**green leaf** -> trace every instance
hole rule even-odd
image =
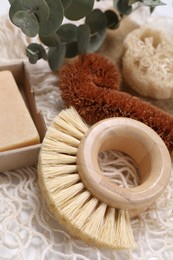
[[[34,13],[37,17],[39,22],[46,22],[50,14],[50,10],[48,5],[47,4],[45,0],[20,0],[21,3],[24,10],[28,10],[30,12]]]
[[[82,26],[81,24],[78,28],[78,38],[77,42],[78,54],[86,53],[88,48],[90,37],[90,29],[88,25],[84,24]]]
[[[159,0],[141,0],[141,2],[145,5],[152,7],[154,7],[162,5],[166,5],[166,4]]]
[[[128,3],[130,5],[132,5],[140,1],[138,0],[129,0]]]
[[[116,6],[117,4],[117,8],[120,13],[124,15],[129,15],[132,11],[132,5],[131,7],[128,3],[128,0],[118,0]]]
[[[39,59],[37,54],[32,55],[26,54],[30,63],[32,64],[36,64],[38,60]]]
[[[98,51],[98,50],[101,46],[103,43],[105,39],[105,30],[104,30],[100,32],[97,32],[91,36],[88,48],[88,52],[92,53]]]
[[[61,41],[65,43],[77,41],[77,38],[78,30],[77,26],[73,24],[67,23],[68,24],[63,24],[59,29],[57,32],[58,36],[60,37]]]
[[[46,22],[50,14],[50,11],[48,6],[45,0],[36,0],[38,1],[30,0],[13,0],[10,8],[9,15],[12,22],[13,22],[13,16],[14,16],[16,12],[21,11],[25,11],[31,14],[35,14],[38,20],[38,22]]]
[[[54,34],[57,31],[61,24],[63,20],[64,15],[64,11],[63,6],[60,0],[45,0],[48,5],[50,10],[50,14],[48,20],[44,23],[40,23],[40,27],[39,34],[43,36],[50,35]]]
[[[57,32],[57,33],[60,38],[62,43],[63,42],[65,44],[66,48],[66,52],[65,56],[66,58],[70,58],[75,57],[78,53],[77,41],[78,37],[78,28],[77,26],[73,24],[67,23],[62,25]]]
[[[150,14],[152,14],[155,9],[155,7],[150,7]]]
[[[85,22],[90,28],[91,34],[90,40],[88,48],[88,52],[94,52],[98,50],[101,46],[102,45],[105,38],[105,34],[106,30],[107,22],[105,14],[100,10],[99,9],[95,9],[86,17]]]
[[[47,46],[52,47],[59,46],[60,42],[60,40],[59,36],[55,33],[54,34],[47,36],[39,36],[40,39],[43,44]]]
[[[78,53],[78,48],[77,41],[73,42],[66,43],[66,52],[65,57],[67,58],[71,58],[75,57]]]
[[[61,0],[62,3],[65,10],[70,4],[71,4],[73,0]]]
[[[30,62],[32,63],[36,63],[37,60],[42,58],[46,60],[47,60],[47,55],[45,50],[43,46],[37,43],[31,43],[31,45],[30,43],[26,49],[26,54],[28,57]]]
[[[9,0],[9,3],[11,4],[16,0]]]
[[[118,28],[119,24],[120,20],[119,22],[119,18],[118,16],[115,12],[111,10],[107,10],[106,12],[105,10],[105,14],[107,21],[107,28],[111,29],[115,29]]]
[[[107,22],[105,14],[100,10],[98,9],[93,10],[87,17],[86,16],[85,23],[90,27],[91,33],[91,34],[97,32],[105,31],[106,30]]]
[[[23,8],[22,3],[21,5],[20,1],[16,0],[13,0],[11,6],[9,10],[9,15],[10,19],[14,24],[13,20],[13,16],[14,16],[16,12],[23,10],[23,11],[27,11],[27,9]]]
[[[94,0],[73,0],[68,6],[65,10],[65,17],[69,19],[70,20],[74,20],[72,21],[78,20],[86,16],[92,11],[94,4]]]
[[[51,47],[49,50],[48,55],[48,62],[51,69],[52,70],[54,71],[60,68],[64,61],[65,56],[66,48],[64,44],[62,44],[58,47],[60,48],[55,47]]]
[[[35,15],[31,13],[31,14],[26,11],[17,11],[13,17],[13,21],[15,25],[21,28],[22,32],[26,34],[29,37],[33,37],[37,35],[39,30],[39,26],[38,21]]]

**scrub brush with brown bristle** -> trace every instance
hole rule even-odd
[[[88,124],[93,124],[103,119],[113,117],[128,117],[142,122],[152,128],[164,141],[170,151],[173,150],[173,116],[150,104],[137,97],[131,95],[125,92],[120,91],[121,75],[117,66],[107,58],[99,54],[86,54],[78,57],[70,63],[63,66],[60,72],[60,83],[59,85],[62,97],[67,107],[73,106],[82,117]]]
[[[89,128],[73,107],[62,111],[55,117],[44,138],[39,156],[38,171],[38,179],[42,193],[46,200],[50,210],[54,215],[56,219],[68,229],[70,233],[93,246],[95,246],[118,249],[127,248],[132,248],[136,245],[133,236],[129,214],[137,214],[148,207],[152,202],[156,200],[168,183],[171,170],[171,165],[169,153],[164,143],[161,139],[152,129],[138,121],[126,118],[110,118],[101,121]],[[142,184],[133,188],[123,188],[111,182],[109,178],[104,176],[100,169],[98,162],[98,154],[103,151],[112,150],[112,149],[126,153],[137,162],[140,172],[140,177],[142,180]]]

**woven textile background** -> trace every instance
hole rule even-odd
[[[129,259],[140,260],[166,260],[173,259],[173,170],[169,185],[158,201],[151,206],[151,208],[132,221],[132,226],[137,246],[135,250],[123,251],[101,250],[90,247],[70,236],[65,230],[53,217],[47,208],[40,192],[37,180],[37,168],[35,166],[22,169],[0,173],[0,260],[10,259],[21,260],[83,260],[124,260]],[[25,54],[25,48],[31,40],[26,38],[18,29],[11,24],[7,15],[0,18],[0,64],[11,63],[22,60],[26,61],[35,95],[38,108],[42,113],[48,126],[54,117],[63,107],[63,105],[58,88],[58,76],[51,72],[46,62],[40,61],[35,65],[30,65],[27,61]],[[140,11],[132,15],[131,19],[139,25],[150,21],[157,20],[156,27],[164,28],[173,35],[171,28],[173,28],[173,23],[172,18],[166,17],[160,17],[156,11],[152,17],[148,19],[148,9],[145,8]],[[171,99],[167,102],[158,101],[154,103],[166,110],[173,114],[173,103]],[[102,1],[100,4],[102,8],[106,8],[110,5],[112,1]],[[104,46],[103,52],[110,56],[109,50]]]

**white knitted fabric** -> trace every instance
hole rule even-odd
[[[138,260],[168,260],[173,259],[173,174],[168,186],[158,201],[151,206],[150,209],[143,213],[131,222],[137,246],[135,250],[124,251],[102,250],[91,247],[69,235],[65,230],[53,217],[47,208],[40,192],[37,180],[37,170],[35,166],[18,170],[5,172],[0,173],[0,260],[10,259],[17,260],[69,260],[121,260],[131,259]],[[36,98],[38,109],[42,111],[47,125],[49,125],[54,116],[64,107],[58,89],[58,79],[56,75],[51,72],[46,62],[40,61],[35,65],[27,64]],[[25,54],[25,48],[30,41],[15,27],[13,27],[6,17],[0,18],[0,64],[24,60],[27,62]],[[124,160],[123,166],[118,166],[119,170],[118,175],[122,177],[125,170],[132,176],[134,171],[131,163],[124,156],[112,152],[111,159],[106,156],[101,159],[102,163],[102,169],[109,172],[114,171],[114,165],[117,165]],[[129,178],[128,184],[133,185],[132,178]],[[128,181],[124,181],[125,185]]]

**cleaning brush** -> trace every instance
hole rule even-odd
[[[63,66],[60,72],[60,81],[59,85],[62,97],[67,107],[74,106],[83,119],[89,124],[93,124],[105,118],[116,117],[120,116],[127,117],[143,122],[157,132],[164,141],[170,151],[173,149],[173,117],[147,102],[141,100],[141,99],[124,92],[120,91],[121,77],[118,67],[107,58],[99,54],[87,54],[80,56],[72,62]]]
[[[169,180],[171,169],[171,160],[167,148],[162,140],[152,129],[138,121],[126,118],[112,118],[103,120],[89,128],[73,107],[60,112],[54,119],[47,131],[46,135],[43,141],[39,156],[38,171],[38,179],[41,190],[50,210],[58,221],[66,227],[72,235],[94,246],[118,249],[135,247],[135,243],[131,226],[130,215],[135,215],[148,206],[159,197],[166,186]],[[123,188],[111,182],[109,178],[104,176],[100,169],[98,162],[98,156],[99,152],[105,151],[113,149],[127,154],[137,163],[140,173],[141,185],[131,188]]]

